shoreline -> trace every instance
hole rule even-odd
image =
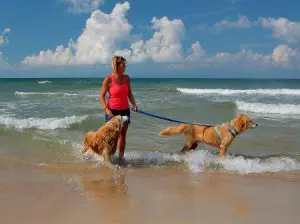
[[[42,222],[46,224],[55,223],[71,222],[75,224],[89,221],[105,223],[219,223],[284,223],[298,223],[300,219],[298,211],[300,204],[300,172],[285,172],[269,174],[251,174],[243,175],[214,172],[207,172],[194,174],[188,171],[182,166],[162,168],[124,168],[120,171],[114,172],[105,168],[84,163],[79,166],[75,164],[68,165],[59,163],[55,165],[43,166],[38,166],[15,160],[1,162],[0,182],[2,186],[0,192],[0,209],[4,223],[20,223],[29,224]]]

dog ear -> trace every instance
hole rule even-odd
[[[243,131],[246,127],[247,125],[247,119],[242,119],[241,126]]]
[[[241,124],[242,130],[245,129],[246,125],[246,122],[243,120]]]

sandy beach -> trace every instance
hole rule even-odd
[[[180,166],[164,168],[125,168],[116,172],[100,167],[88,165],[90,164],[73,165],[61,163],[37,164],[29,160],[23,160],[6,157],[1,157],[0,168],[0,201],[1,219],[3,223],[21,223],[28,224],[43,223],[47,224],[58,223],[72,223],[76,224],[89,222],[108,223],[257,223],[299,223],[300,219],[299,209],[300,205],[300,173],[296,172],[269,174],[243,175],[213,172],[208,172],[197,174],[192,174]]]

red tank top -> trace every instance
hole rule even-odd
[[[109,95],[108,102],[108,108],[112,109],[123,110],[129,109],[128,99],[129,89],[127,81],[120,85],[117,83],[113,74],[110,75],[112,81],[111,84],[111,86],[108,91]]]

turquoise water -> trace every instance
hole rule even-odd
[[[299,158],[300,152],[299,146],[300,120],[300,80],[272,80],[202,79],[132,79],[132,87],[137,102],[141,110],[175,119],[192,122],[217,124],[230,120],[241,113],[249,114],[259,125],[258,129],[250,130],[237,138],[230,148],[228,157],[222,160],[212,153],[216,151],[204,146],[200,146],[199,151],[191,153],[190,161],[175,153],[180,150],[183,144],[183,136],[165,138],[158,136],[159,130],[173,124],[134,113],[128,135],[126,155],[130,163],[148,166],[166,166],[183,162],[190,171],[201,171],[209,164],[214,163],[222,166],[225,170],[236,171],[243,173],[259,172],[300,170]],[[85,132],[99,128],[103,123],[103,112],[99,102],[99,93],[102,83],[102,79],[0,79],[0,125],[2,146],[0,154],[34,158],[41,163],[54,161],[85,162],[78,153],[81,147],[81,141]]]

